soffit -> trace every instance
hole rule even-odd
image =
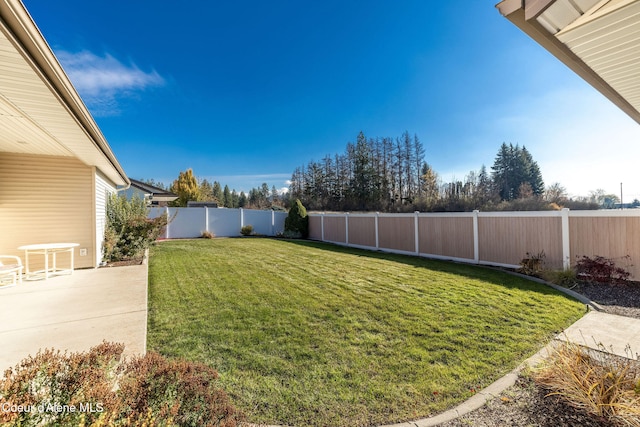
[[[128,184],[128,180],[83,104],[79,117],[77,104],[72,109],[58,91],[61,84],[70,93],[78,95],[64,74],[60,81],[54,82],[50,80],[52,72],[46,73],[40,67],[44,65],[35,61],[23,43],[19,40],[0,15],[0,152],[7,152],[40,155],[68,156],[75,157],[89,166],[95,166],[114,183],[120,185]],[[34,26],[31,33],[40,36],[38,43],[47,47],[46,43]],[[20,20],[11,15],[12,25]]]
[[[584,15],[569,26],[557,33],[556,37],[581,59],[613,88],[638,110],[640,110],[640,1],[613,1],[600,8]]]
[[[605,96],[637,122],[640,123],[640,0],[503,0],[496,5],[501,13]]]

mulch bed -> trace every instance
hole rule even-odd
[[[106,264],[105,267],[118,267],[122,266],[141,265],[143,262],[143,258],[137,258],[135,259],[126,260],[122,261],[112,262]]]

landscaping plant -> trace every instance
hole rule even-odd
[[[246,236],[251,236],[254,232],[253,226],[251,225],[246,225],[241,228],[241,235]]]
[[[244,416],[232,406],[226,394],[218,385],[218,375],[215,370],[203,364],[178,360],[169,360],[153,352],[127,360],[122,355],[125,345],[104,342],[87,352],[67,353],[47,349],[25,359],[13,368],[6,370],[0,381],[0,424],[4,426],[167,426],[207,426],[234,427],[244,420]]]
[[[615,355],[602,348],[596,352],[572,343],[562,343],[552,353],[540,369],[534,373],[534,378],[537,383],[549,391],[549,395],[559,395],[571,406],[584,410],[593,416],[610,422],[616,426],[640,426],[640,361]],[[632,353],[627,355],[633,357]]]
[[[618,284],[624,283],[628,281],[630,274],[625,268],[617,266],[614,260],[600,256],[596,256],[592,258],[587,256],[583,256],[576,262],[576,269],[578,278],[593,283]],[[630,256],[628,255],[622,258],[629,260]]]
[[[295,238],[307,238],[309,233],[309,219],[305,208],[298,198],[295,203],[290,209],[284,225],[284,237]]]
[[[148,208],[144,200],[137,197],[129,199],[112,193],[107,200],[106,213],[105,236],[103,244],[103,258],[105,262],[110,262],[141,258],[145,250],[158,238],[169,221],[168,216],[164,214],[152,219],[148,218]]]

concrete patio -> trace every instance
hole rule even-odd
[[[63,275],[36,281],[23,281],[22,285],[0,290],[0,374],[6,369],[15,365],[28,355],[35,355],[40,348],[52,348],[71,351],[84,351],[106,340],[125,344],[125,354],[138,354],[146,352],[147,292],[148,265],[144,265],[77,270],[71,275]]]

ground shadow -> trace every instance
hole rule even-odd
[[[560,295],[565,298],[575,300],[574,298],[558,291],[544,284],[510,274],[506,270],[488,266],[469,264],[454,261],[440,260],[423,257],[355,248],[324,242],[308,240],[285,240],[289,243],[331,252],[349,254],[361,257],[377,259],[390,260],[416,268],[422,268],[435,271],[453,274],[471,279],[478,279],[507,288],[524,289],[545,295]],[[502,273],[496,279],[496,272]]]

